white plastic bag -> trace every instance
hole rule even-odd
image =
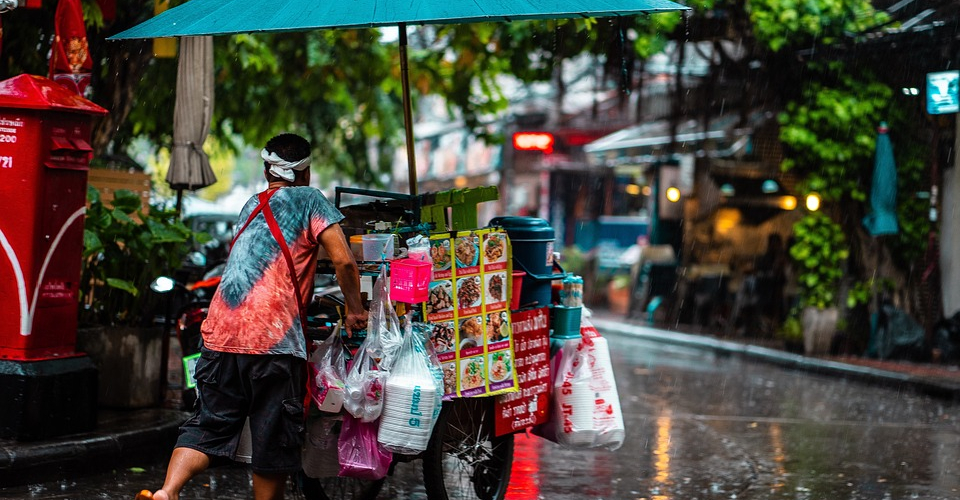
[[[552,370],[553,376],[550,415],[547,422],[533,429],[535,434],[569,448],[603,448],[616,451],[622,444],[625,437],[625,429],[607,344],[588,320],[583,319],[580,338],[570,339],[565,342],[552,360]]]
[[[415,454],[426,449],[438,414],[442,395],[442,378],[438,379],[431,368],[431,362],[423,339],[424,328],[414,329],[409,321],[403,343],[386,383],[384,393],[384,403],[377,440],[387,449],[396,453]]]

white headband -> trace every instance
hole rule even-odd
[[[281,158],[274,152],[268,152],[265,147],[260,154],[262,159],[270,165],[269,171],[273,174],[289,182],[293,182],[295,178],[294,171],[302,171],[310,166],[310,155],[300,160],[293,162],[288,161]]]

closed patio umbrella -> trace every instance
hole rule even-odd
[[[109,39],[121,39],[313,30],[317,29],[399,27],[401,71],[410,193],[416,195],[416,173],[406,47],[406,25],[411,24],[445,24],[523,20],[631,16],[645,13],[687,10],[685,6],[666,0],[488,0],[484,1],[416,0],[279,0],[267,3],[252,3],[246,0],[190,0]]]
[[[196,190],[213,184],[217,179],[211,168],[208,157],[202,148],[210,129],[214,103],[213,60],[213,41],[211,36],[190,36],[181,38],[178,67],[176,97],[173,121],[173,144],[169,169],[165,180],[178,194],[177,205],[178,211],[181,204],[183,190]]]
[[[892,145],[888,133],[888,128],[886,122],[881,122],[878,131],[873,176],[870,195],[871,212],[862,220],[863,224],[871,236],[879,236],[897,234],[899,229],[895,209],[896,205],[897,175]]]

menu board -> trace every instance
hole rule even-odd
[[[522,310],[512,314],[512,328],[515,346],[515,367],[519,384],[519,392],[497,396],[495,402],[495,434],[499,436],[519,431],[546,422],[548,414],[551,370],[550,365],[550,317],[548,308]]]
[[[486,396],[516,391],[517,386],[510,318],[508,291],[511,263],[506,234],[502,229],[482,229],[431,236],[431,255],[434,266],[433,278],[425,308],[427,322],[435,324],[431,337],[444,373],[444,398]]]

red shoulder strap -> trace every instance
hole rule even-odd
[[[258,214],[262,212],[269,228],[275,239],[280,247],[288,266],[291,282],[294,288],[303,331],[306,337],[306,313],[299,282],[297,277],[292,255],[269,205],[269,199],[279,190],[275,188],[259,193],[258,197],[259,202],[242,227],[237,232],[231,242],[231,249],[239,236],[247,227]]]

